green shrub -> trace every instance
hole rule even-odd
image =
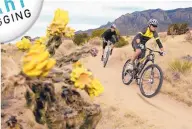
[[[188,23],[177,23],[169,25],[167,33],[169,35],[179,35],[184,34],[189,30],[188,25]]]
[[[89,40],[89,37],[87,33],[82,33],[78,34],[75,34],[74,39],[73,40],[76,45],[81,45],[85,43]]]
[[[99,29],[93,30],[91,36],[92,38],[97,37],[101,37],[101,35],[106,31],[105,27],[104,29]]]
[[[97,37],[101,37],[101,35],[108,29],[104,28],[103,29],[99,29],[93,30],[91,36],[92,38]],[[116,31],[117,35],[120,35],[120,33],[117,29]]]
[[[174,61],[169,64],[169,68],[174,72],[178,72],[183,74],[191,72],[192,68],[192,62],[184,60],[180,60],[178,59]]]
[[[119,40],[115,45],[115,47],[119,48],[129,44],[128,41],[126,41],[121,35],[119,39]]]

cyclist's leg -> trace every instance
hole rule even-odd
[[[139,56],[140,59],[144,58],[146,54],[146,50],[145,49],[141,49],[141,54]]]
[[[138,45],[136,41],[133,41],[132,44],[132,46],[135,52],[134,53],[131,60],[132,62],[133,64],[134,62],[139,56],[142,52],[142,50]]]
[[[134,50],[134,53],[131,59],[131,61],[128,65],[128,68],[132,70],[134,69],[132,68],[136,67],[134,65],[134,61],[138,58],[142,51],[140,47],[139,49],[139,47],[136,42],[136,41],[133,40],[132,42],[132,46]]]

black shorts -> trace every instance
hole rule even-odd
[[[144,46],[143,44],[143,47],[138,44],[134,39],[132,42],[132,46],[135,52],[137,50],[135,49],[140,49],[141,51],[141,53],[138,58],[144,58],[146,54],[145,44]]]
[[[105,41],[109,41],[113,43],[111,44],[115,44],[115,39],[113,38],[110,39]],[[104,50],[107,45],[107,43],[103,41],[103,48]]]

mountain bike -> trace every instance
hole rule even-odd
[[[106,65],[108,61],[111,51],[112,48],[111,47],[112,42],[110,41],[106,41],[107,45],[105,48],[103,58],[103,67],[106,67]]]
[[[128,85],[135,79],[137,83],[137,85],[139,85],[140,90],[143,96],[150,98],[156,95],[160,90],[162,86],[163,82],[163,74],[162,70],[158,65],[154,63],[155,58],[155,54],[153,53],[157,53],[161,55],[161,57],[163,53],[159,51],[155,51],[149,48],[145,49],[148,50],[149,50],[149,54],[143,58],[142,59],[138,57],[135,61],[133,70],[128,69],[127,66],[130,63],[131,59],[128,59],[124,65],[122,73],[122,80],[125,85]],[[150,91],[155,87],[152,85],[156,83],[155,79],[158,79],[157,87],[156,87],[155,91],[151,93],[147,93],[145,90],[145,86],[146,87],[151,90]],[[152,62],[152,64],[147,65],[148,62]],[[145,74],[148,78],[148,79],[145,78]],[[156,69],[158,73],[155,73],[155,71]],[[146,86],[144,85],[147,84]]]

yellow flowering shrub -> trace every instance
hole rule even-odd
[[[58,36],[63,35],[65,37],[70,38],[74,36],[74,34],[75,30],[69,27],[67,27],[67,25],[69,21],[69,19],[68,12],[60,9],[58,9],[55,11],[55,15],[53,20],[49,27],[47,29],[47,36]]]
[[[31,43],[29,39],[25,38],[22,39],[22,40],[16,43],[16,47],[20,50],[27,50],[31,47]]]
[[[94,78],[92,73],[90,72],[85,68],[84,67],[81,63],[81,62],[77,61],[79,62],[75,62],[72,66],[73,66],[73,69],[70,75],[71,82],[72,80],[74,83],[75,88],[84,89],[91,97],[98,96],[104,91],[104,87],[102,85],[99,80]]]
[[[51,68],[52,69],[56,63],[55,59],[51,58],[49,58],[49,53],[46,49],[46,46],[42,44],[36,44],[32,46],[27,54],[24,55],[23,60],[22,70],[27,76],[32,77],[43,77],[47,76]]]

